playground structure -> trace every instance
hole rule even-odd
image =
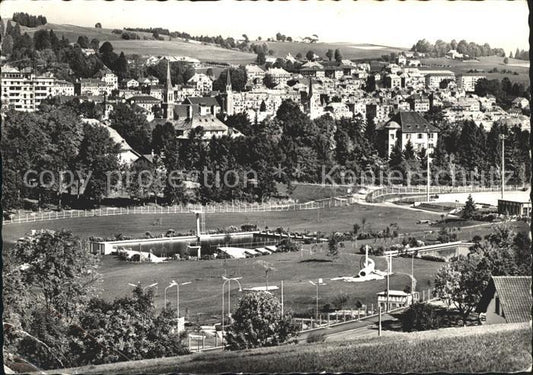
[[[372,259],[368,257],[368,250],[369,248],[367,244],[365,247],[365,257],[361,259],[360,266],[360,270],[357,276],[349,276],[333,278],[330,280],[335,281],[341,280],[347,282],[361,282],[373,280],[382,280],[388,275],[392,275],[392,262],[388,261],[388,267],[387,271],[381,271],[375,269],[375,263]]]

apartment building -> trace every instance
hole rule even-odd
[[[71,83],[56,79],[52,74],[36,75],[29,69],[25,69],[21,71],[12,67],[6,66],[2,68],[1,77],[1,99],[3,108],[29,112],[37,110],[42,101],[53,96],[62,95],[73,95],[74,91],[74,87]]]

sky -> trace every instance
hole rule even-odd
[[[279,32],[294,38],[317,34],[321,41],[336,42],[370,43],[398,47],[410,47],[418,40],[424,38],[432,42],[438,39],[446,41],[463,39],[478,43],[488,43],[493,47],[505,48],[506,52],[529,48],[528,8],[526,0],[507,1],[501,0],[472,1],[464,0],[455,1],[435,0],[425,2],[413,0],[402,1],[392,0],[380,2],[373,0],[343,1],[253,1],[220,0],[216,2],[160,1],[148,0],[105,2],[101,0],[75,0],[67,2],[59,0],[5,0],[0,3],[0,14],[7,19],[16,11],[45,15],[50,23],[71,24],[92,27],[98,21],[106,28],[141,27],[163,27],[173,31],[183,31],[195,35],[217,35],[239,37],[245,32],[251,39],[273,37]]]

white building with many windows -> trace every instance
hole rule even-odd
[[[35,75],[30,69],[25,69],[21,71],[13,67],[3,66],[1,74],[1,97],[3,109],[12,109],[20,111],[36,111],[43,100],[58,95],[74,95],[74,85],[66,81],[58,80],[51,74],[46,74],[39,76]]]

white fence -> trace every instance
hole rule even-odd
[[[309,210],[323,208],[348,206],[354,203],[359,202],[359,198],[350,196],[330,198],[302,203],[248,203],[240,202],[219,204],[203,205],[189,205],[159,206],[141,206],[118,208],[111,207],[87,210],[70,210],[60,211],[38,212],[16,214],[9,218],[3,220],[3,224],[27,223],[33,222],[96,216],[110,216],[134,214],[150,214],[154,215],[173,214],[188,214],[200,211],[204,213],[245,213],[279,211],[290,211]]]
[[[378,189],[370,193],[366,197],[366,201],[371,203],[386,199],[387,196],[395,196],[405,194],[409,195],[418,194],[427,194],[427,187],[421,186],[391,186]],[[488,187],[466,186],[460,186],[456,187],[448,186],[430,186],[430,194],[466,193],[481,192],[491,192],[500,191],[501,187]]]

